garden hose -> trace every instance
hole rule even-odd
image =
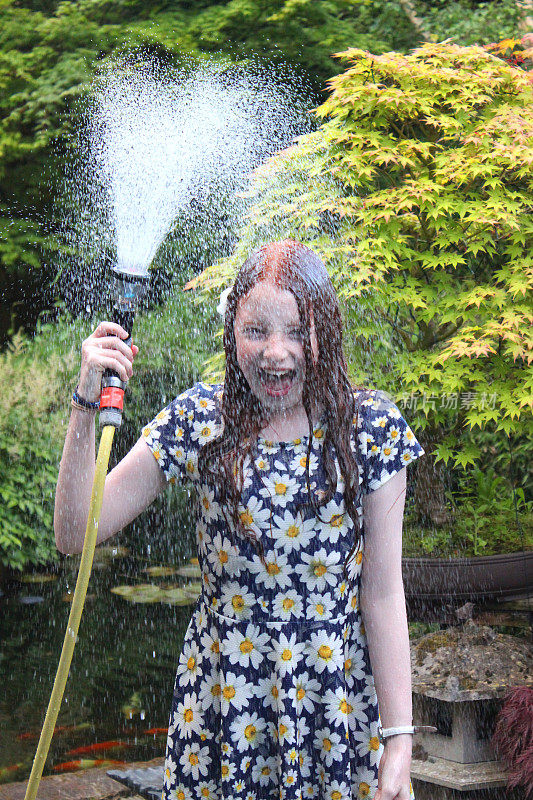
[[[79,570],[66,632],[54,684],[26,790],[25,800],[35,800],[49,749],[67,681],[91,572],[103,499],[105,483],[115,429],[121,426],[125,384],[115,371],[106,368],[103,375],[100,402],[100,424],[102,432],[97,456],[87,523]],[[114,271],[113,280],[115,293],[114,320],[131,333],[137,307],[148,289],[149,279],[147,275]],[[131,334],[125,342],[131,346]]]
[[[80,565],[64,640],[58,667],[51,695],[25,795],[25,800],[35,800],[39,784],[47,757],[67,681],[91,572],[101,510],[106,476],[115,429],[115,425],[105,425],[103,428],[97,457],[88,517]]]

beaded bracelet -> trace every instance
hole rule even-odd
[[[85,411],[94,411],[98,410],[100,406],[100,400],[93,402],[87,400],[79,395],[76,387],[76,389],[73,394],[72,399],[72,405],[75,407]]]

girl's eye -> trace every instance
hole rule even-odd
[[[244,332],[247,337],[251,338],[260,338],[264,333],[263,329],[258,327],[250,326],[245,328]]]

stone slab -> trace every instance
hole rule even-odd
[[[41,779],[37,795],[37,800],[109,800],[132,795],[133,791],[107,776],[108,768],[94,768],[60,775],[47,776]],[[27,781],[0,785],[0,800],[24,800],[27,785]],[[158,758],[150,761],[132,763],[127,766],[132,768],[164,767],[164,758]]]
[[[164,765],[156,767],[140,768],[116,769],[108,770],[107,774],[111,778],[123,784],[131,790],[135,792],[146,800],[160,800],[164,783]]]
[[[463,764],[443,759],[431,758],[425,761],[413,759],[411,769],[411,777],[422,781],[460,791],[497,788],[506,786],[506,775],[505,770],[501,762],[497,761],[480,762],[471,764]]]
[[[518,794],[515,790],[511,792],[505,787],[499,788],[476,790],[469,790],[465,792],[429,783],[425,783],[419,780],[413,778],[412,782],[416,800],[524,800],[523,792]]]

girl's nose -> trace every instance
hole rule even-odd
[[[271,361],[280,362],[284,360],[288,354],[288,350],[285,342],[282,336],[276,335],[271,335],[265,343],[265,347],[263,351],[263,356]]]

